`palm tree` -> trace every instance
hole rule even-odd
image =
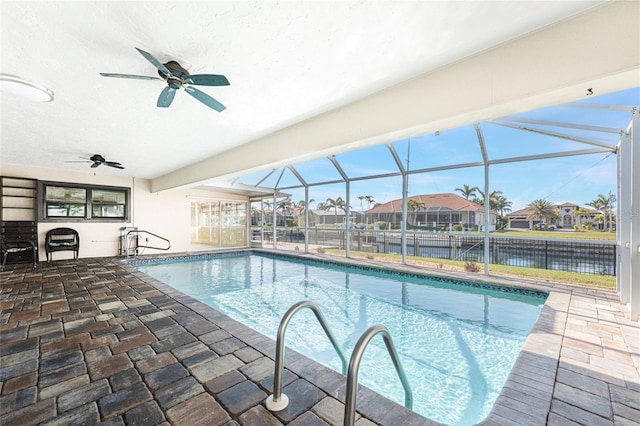
[[[292,206],[297,209],[298,223],[300,223],[301,222],[300,218],[303,217],[307,206],[306,202],[303,200],[299,200],[298,202],[294,202],[293,201]],[[314,199],[310,199],[309,201],[309,205],[315,201]]]
[[[365,198],[364,199],[367,204],[367,210],[369,210],[373,204],[377,204],[372,195],[367,195],[363,197]]]
[[[495,210],[498,212],[500,216],[504,216],[512,211],[511,209],[512,203],[506,199],[507,198],[502,195],[496,195],[495,200]]]
[[[367,206],[366,210],[368,210],[372,207],[370,206],[375,203],[375,201],[372,195],[363,195],[357,197],[361,204],[361,210],[364,214],[365,208],[364,210],[363,202],[367,202]],[[368,219],[365,213],[365,222],[368,223]]]
[[[423,202],[418,199],[411,199],[407,201],[407,205],[408,209],[414,213],[414,217],[413,224],[415,224],[417,216],[417,211],[424,208],[426,206]]]
[[[302,212],[303,214],[306,209],[307,204],[306,203],[304,200],[300,200],[297,202],[293,202],[292,206],[300,210],[301,214]],[[309,205],[315,201],[314,199],[310,199],[309,201]]]
[[[336,218],[337,220],[337,211],[338,209],[342,210],[345,214],[346,216],[346,204],[345,200],[342,199],[342,197],[337,197],[335,201],[336,205],[335,204]]]
[[[536,199],[531,203],[526,206],[531,210],[530,219],[534,220],[538,219],[540,223],[544,223],[547,218],[552,218],[556,211],[554,205],[547,201],[543,199]]]
[[[494,204],[493,208],[498,212],[498,220],[497,224],[499,229],[505,229],[508,225],[508,219],[506,215],[512,211],[511,208],[512,203],[506,199],[503,195],[496,195],[494,200]]]
[[[361,206],[361,211],[364,211],[363,202],[365,198],[365,196],[359,196],[357,197],[360,202]]]
[[[375,203],[373,196],[369,195],[363,195],[357,197],[361,204],[361,211],[365,211],[363,204],[363,202],[367,202],[367,209],[365,210],[369,210],[372,204]]]
[[[338,209],[344,210],[346,205],[342,197],[339,197],[334,200],[333,198],[327,198],[325,202],[320,204],[322,204],[322,210],[328,211],[333,209],[335,216],[335,223],[338,224]]]
[[[462,188],[456,188],[455,191],[459,192],[467,201],[471,197],[475,197],[476,195],[476,191],[480,190],[476,187],[471,187],[467,184],[463,184]]]
[[[271,209],[272,205],[272,201],[268,199],[263,199],[262,202],[262,208],[263,220],[267,221],[266,222],[266,223],[270,223],[270,221],[268,213]],[[272,220],[272,215],[271,218]]]
[[[610,226],[612,215],[613,204],[615,203],[616,199],[615,194],[614,196],[610,190],[608,195],[599,194],[597,198],[586,204],[597,210],[603,212],[604,220],[604,229],[610,231],[611,226]]]
[[[575,210],[574,210],[572,214],[577,221],[576,226],[579,231],[582,227],[582,220],[584,213],[585,215],[585,210],[580,207],[579,207]]]
[[[497,210],[497,197],[502,196],[502,191],[500,190],[495,190],[489,193],[489,206],[491,210]],[[477,188],[475,188],[478,192],[482,198],[481,199],[475,198],[474,201],[476,203],[484,206],[485,195],[483,191]]]
[[[596,211],[600,212],[602,209],[602,200],[599,198],[597,198],[585,204],[587,205],[594,208]]]
[[[276,208],[276,212],[278,209],[282,210],[282,214],[285,226],[285,230],[286,229],[287,223],[286,219],[287,219],[286,213],[291,211],[290,210],[292,205],[292,201],[290,197],[286,197],[286,198],[278,202],[277,203]]]

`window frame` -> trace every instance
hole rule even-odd
[[[38,181],[38,222],[67,222],[120,223],[129,221],[130,213],[131,187],[122,187],[99,185],[92,185],[75,183],[48,181]],[[64,216],[48,216],[48,202],[46,198],[46,193],[47,187],[54,187],[85,190],[86,196],[85,203],[77,202],[72,202],[69,204],[84,205],[85,213],[84,217]],[[124,193],[125,198],[124,203],[115,203],[93,202],[93,190],[120,192]],[[93,216],[93,209],[94,205],[99,206],[120,206],[124,205],[124,217]]]

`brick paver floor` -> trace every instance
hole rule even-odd
[[[35,270],[23,265],[10,266],[0,274],[0,425],[190,425],[341,425],[346,378],[292,351],[287,349],[283,392],[293,397],[287,409],[271,413],[263,404],[272,389],[275,343],[207,306],[151,278],[117,258],[40,263]],[[640,417],[640,326],[631,320],[613,292],[528,283],[551,293],[504,389],[484,424],[540,425],[545,424],[638,424]],[[365,388],[359,391],[357,425],[427,425],[436,424]]]

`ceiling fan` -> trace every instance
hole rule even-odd
[[[126,168],[119,163],[120,162],[107,161],[102,155],[98,154],[93,154],[89,159],[80,161],[64,161],[67,163],[71,163],[86,162],[84,163],[92,162],[90,168],[95,168],[103,164],[107,166],[119,169],[122,169]]]
[[[157,102],[157,107],[165,108],[170,106],[174,98],[176,90],[182,88],[193,97],[211,108],[219,112],[223,111],[226,107],[216,100],[202,91],[192,86],[194,85],[209,86],[222,86],[231,84],[224,75],[204,74],[190,75],[188,71],[181,66],[177,61],[170,61],[163,64],[149,53],[137,48],[135,49],[156,67],[161,78],[148,76],[108,73],[99,73],[103,76],[110,77],[149,80],[163,80],[167,82],[167,86],[161,93]]]

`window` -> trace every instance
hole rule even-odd
[[[39,221],[54,221],[58,220],[73,221],[127,221],[129,210],[128,204],[130,188],[81,185],[50,182],[41,182],[38,194],[40,199],[39,206]]]
[[[45,190],[46,212],[46,217],[58,218],[63,217],[86,218],[86,189],[76,188],[69,188],[53,186],[47,186]]]
[[[123,219],[127,216],[125,214],[126,200],[126,191],[95,189],[91,189],[92,213],[92,218],[118,218]]]

